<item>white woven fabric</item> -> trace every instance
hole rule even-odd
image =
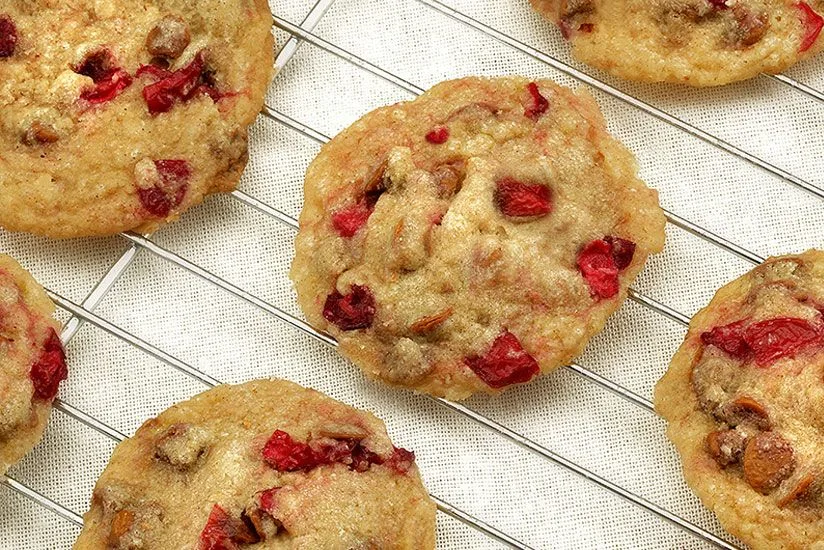
[[[559,466],[526,451],[427,398],[368,381],[333,350],[257,308],[143,250],[96,311],[99,315],[202,371],[228,383],[269,376],[284,377],[372,411],[385,420],[396,443],[416,451],[425,482],[433,494],[536,548],[709,548],[706,543]],[[660,191],[663,207],[761,255],[796,252],[822,244],[823,201],[604,92],[594,90],[614,132],[638,155],[643,179]],[[712,532],[727,537],[682,481],[679,460],[666,440],[663,421],[564,369],[496,398],[475,398],[467,405],[574,462]],[[317,28],[316,34],[422,88],[457,76],[516,74],[552,78],[570,86],[578,83],[531,56],[466,26],[416,0],[336,0]],[[824,109],[818,102],[766,77],[719,89],[699,90],[627,83],[578,67],[605,82],[819,186],[824,186]],[[289,313],[299,315],[287,273],[293,250],[293,230],[227,196],[213,198],[154,236],[154,241]],[[60,392],[60,398],[127,435],[166,407],[205,389],[203,385],[102,330],[86,325],[69,345],[71,376]],[[374,107],[411,98],[408,92],[310,44],[303,44],[274,82],[267,104],[324,135],[333,135]],[[580,364],[648,399],[686,330],[680,325],[634,302],[626,303],[580,359]],[[114,448],[111,440],[56,410],[43,443],[9,475],[79,514],[85,511],[93,484]],[[666,252],[652,260],[634,288],[688,315],[706,303],[718,287],[752,267],[746,261],[670,225]],[[130,244],[120,237],[59,242],[0,232],[0,250],[14,255],[50,289],[79,303]],[[240,189],[291,216],[299,215],[303,172],[319,148],[318,142],[263,116],[252,129],[251,160]],[[61,549],[70,547],[79,529],[5,487],[0,487],[0,549]],[[527,0],[446,0],[447,5],[575,67],[558,32],[530,10]],[[439,514],[439,549],[496,548],[500,545],[443,514]],[[298,25],[315,5],[315,0],[273,0],[274,13]],[[789,75],[824,91],[824,55],[790,71]]]

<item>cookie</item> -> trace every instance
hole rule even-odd
[[[57,238],[112,234],[128,230],[149,233],[213,193],[234,190],[247,161],[247,128],[260,110],[273,69],[272,19],[266,0],[174,0],[70,2],[47,0],[9,0],[0,7],[0,180],[0,225],[12,231],[23,231]]]
[[[596,102],[584,91],[573,92],[550,82],[513,77],[493,79],[469,78],[442,83],[413,101],[374,110],[325,145],[306,173],[304,204],[291,274],[302,309],[311,324],[339,339],[341,351],[374,378],[451,399],[461,399],[477,392],[493,392],[570,362],[619,306],[649,254],[662,250],[665,220],[655,194],[638,179],[633,155],[608,134]]]
[[[30,451],[41,439],[60,383],[68,374],[65,355],[58,333],[60,326],[52,317],[54,306],[42,288],[10,257],[0,254],[0,476]]]
[[[667,433],[681,456],[685,478],[704,503],[716,513],[723,527],[755,549],[824,549],[824,351],[824,252],[813,250],[800,255],[772,258],[752,271],[721,288],[707,307],[694,316],[685,339],[655,390],[655,408],[669,423]]]
[[[573,55],[576,59],[625,79],[652,82],[671,82],[697,86],[717,86],[754,77],[762,72],[776,74],[824,49],[821,32],[824,27],[824,0],[530,0],[535,9],[557,24],[565,38],[571,42]]]
[[[98,481],[75,550],[120,549],[176,550],[187,547],[205,550],[257,548],[333,549],[434,549],[436,508],[423,486],[411,452],[392,446],[382,422],[372,415],[286,381],[262,379],[235,386],[219,386],[171,408],[146,423],[132,437],[119,445]]]

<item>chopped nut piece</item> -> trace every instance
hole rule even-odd
[[[769,15],[765,12],[755,13],[745,6],[738,4],[733,7],[734,27],[728,32],[727,39],[731,46],[740,49],[747,48],[754,45],[760,41],[765,35],[770,26]]]
[[[53,127],[38,121],[34,121],[25,132],[22,138],[22,141],[25,145],[32,146],[39,144],[44,144],[53,143],[59,140],[59,136]]]
[[[749,441],[744,452],[743,461],[744,475],[747,482],[756,490],[763,494],[768,494],[778,487],[780,483],[789,477],[795,469],[795,461],[794,454],[791,444],[776,432],[762,432]]]
[[[210,437],[207,431],[199,427],[187,424],[174,424],[158,439],[156,447],[155,458],[164,461],[177,468],[184,470],[189,468],[197,462],[208,450]]]
[[[453,308],[450,307],[436,314],[422,318],[414,323],[410,327],[410,331],[415,334],[423,334],[428,333],[440,326],[444,322],[453,314]]]
[[[147,38],[146,45],[147,50],[151,55],[161,57],[175,59],[181,55],[189,44],[191,39],[188,25],[181,18],[174,16],[166,16],[157,23],[155,27],[151,30]]]
[[[724,430],[710,433],[707,437],[706,442],[707,450],[710,454],[720,466],[725,467],[738,462],[744,452],[745,440],[744,436],[735,430]]]
[[[732,426],[748,423],[753,425],[761,430],[770,430],[771,424],[767,410],[759,403],[755,400],[747,396],[741,396],[721,408],[720,417]]]
[[[795,501],[803,499],[808,493],[811,486],[815,480],[814,476],[810,474],[807,474],[784,496],[778,501],[778,506],[782,508],[786,507]]]
[[[131,528],[135,518],[134,513],[128,510],[120,510],[114,515],[109,536],[109,546],[118,547],[120,540]]]

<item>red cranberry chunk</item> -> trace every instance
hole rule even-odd
[[[712,345],[724,351],[731,356],[737,359],[745,359],[751,354],[752,350],[744,339],[744,330],[745,320],[741,320],[727,325],[716,327],[710,331],[702,333],[701,338],[702,342],[706,345]]]
[[[160,80],[167,78],[173,74],[173,73],[166,68],[155,64],[150,64],[148,65],[141,65],[136,72],[135,75],[138,79],[144,76],[148,76]]]
[[[10,16],[6,14],[0,14],[0,58],[4,58],[11,57],[15,52],[16,46],[18,42],[18,34],[16,26]]]
[[[253,544],[260,541],[259,536],[242,521],[232,517],[219,506],[215,504],[200,535],[200,541],[199,550],[235,550],[239,548],[239,544]]]
[[[112,100],[119,95],[130,86],[133,80],[130,74],[123,70],[117,70],[98,82],[94,87],[82,92],[80,98],[91,103],[96,104],[105,103]]]
[[[270,489],[262,491],[259,495],[259,500],[261,509],[271,515],[273,514],[277,505],[277,493],[280,489],[280,487],[275,487]]]
[[[607,236],[603,238],[611,246],[612,256],[618,270],[622,270],[630,265],[634,256],[636,245],[634,242],[622,238],[610,236]]]
[[[552,208],[550,189],[546,185],[524,183],[511,178],[505,178],[497,182],[494,194],[494,200],[500,211],[505,215],[512,217],[530,217],[543,216],[551,212]]]
[[[549,102],[541,93],[536,83],[532,82],[527,87],[530,94],[532,103],[525,109],[525,116],[536,121],[549,109]]]
[[[618,276],[619,270],[614,259],[612,248],[606,240],[595,240],[586,245],[579,254],[577,260],[578,268],[589,287],[593,297],[600,299],[608,299],[618,294],[620,286]]]
[[[373,211],[373,210],[364,200],[336,212],[332,216],[332,224],[334,228],[342,237],[349,238],[353,237],[367,222]]]
[[[805,52],[811,48],[816,42],[824,26],[824,18],[812,9],[810,5],[805,2],[800,2],[795,5],[800,11],[801,20],[804,28],[804,32],[801,44],[799,48],[799,52]]]
[[[172,108],[177,101],[188,101],[198,94],[208,95],[213,101],[217,101],[224,96],[216,89],[211,72],[207,69],[202,50],[193,59],[187,66],[173,72],[169,72],[164,69],[151,69],[142,67],[138,70],[138,74],[156,77],[166,74],[162,79],[145,87],[142,93],[150,113],[157,114],[167,112]]]
[[[411,468],[415,460],[415,453],[402,448],[394,448],[392,456],[386,461],[386,465],[393,469],[396,472],[401,475],[405,475]]]
[[[87,55],[81,63],[73,67],[74,72],[93,79],[94,86],[82,92],[80,98],[90,103],[98,104],[110,101],[119,95],[131,85],[133,79],[129,73],[119,67],[112,53],[107,49],[99,49]]]
[[[450,133],[448,128],[443,126],[438,126],[426,134],[425,138],[429,143],[436,144],[443,144],[449,139]]]
[[[138,196],[145,209],[154,216],[164,218],[169,215],[172,209],[180,205],[187,191],[192,172],[191,168],[188,162],[184,160],[168,159],[162,159],[154,161],[160,180],[159,184],[146,188],[138,188]]]
[[[317,466],[318,462],[314,452],[308,444],[296,441],[287,433],[277,429],[267,442],[262,451],[263,457],[267,463],[278,471],[289,472],[301,470],[308,471]]]
[[[727,4],[726,3],[727,0],[708,0],[712,7],[719,10],[724,10],[728,8]]]
[[[466,357],[464,361],[471,370],[488,385],[493,388],[502,388],[512,384],[526,382],[539,373],[540,369],[535,359],[525,351],[517,337],[506,330],[496,338],[491,347],[482,357],[478,355]]]
[[[30,369],[30,375],[34,388],[34,397],[50,402],[56,396],[60,382],[66,379],[68,375],[65,353],[61,342],[56,332],[52,329],[49,334],[39,358]]]
[[[756,364],[763,367],[769,365],[782,358],[791,356],[807,345],[820,342],[821,336],[815,326],[805,319],[795,318],[777,318],[755,323],[747,327],[743,334],[744,341],[754,350]]]
[[[376,304],[374,296],[368,287],[360,285],[353,285],[349,294],[343,295],[336,291],[329,295],[324,306],[323,315],[326,320],[335,325],[340,329],[346,331],[369,328],[373,323],[376,311]]]

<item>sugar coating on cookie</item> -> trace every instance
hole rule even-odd
[[[435,545],[435,505],[422,485],[412,452],[392,446],[383,423],[371,414],[349,407],[317,392],[280,380],[259,380],[235,386],[219,386],[174,406],[144,424],[134,436],[119,445],[98,481],[75,550],[106,548],[168,550],[195,548],[202,550],[257,548],[431,550]]]
[[[10,257],[0,254],[0,476],[33,448],[42,437],[59,384],[68,374],[64,350],[57,332],[60,326],[52,317],[54,306],[42,288]]]
[[[655,409],[670,423],[667,432],[682,457],[685,478],[704,503],[715,512],[723,526],[754,549],[824,549],[824,329],[824,251],[810,251],[800,255],[773,258],[720,289],[708,306],[694,316],[685,340],[655,391]]]
[[[339,339],[341,351],[374,378],[437,395],[459,400],[479,391],[494,392],[570,362],[620,304],[648,255],[663,249],[665,220],[654,193],[637,178],[634,157],[606,132],[604,120],[594,100],[586,92],[573,92],[551,82],[512,77],[496,79],[469,78],[441,83],[417,99],[373,111],[325,145],[306,173],[305,197],[292,272],[300,304],[310,323]]]
[[[150,233],[211,193],[234,190],[247,161],[247,128],[260,110],[273,68],[272,18],[266,0],[181,0],[67,2],[13,0],[0,6],[0,203],[0,227],[55,237],[113,234],[127,229]]]
[[[626,79],[656,82],[671,82],[699,86],[714,86],[751,78],[762,72],[776,74],[824,49],[824,0],[531,0],[535,9],[557,24],[565,38],[571,42],[573,55],[581,61]]]

